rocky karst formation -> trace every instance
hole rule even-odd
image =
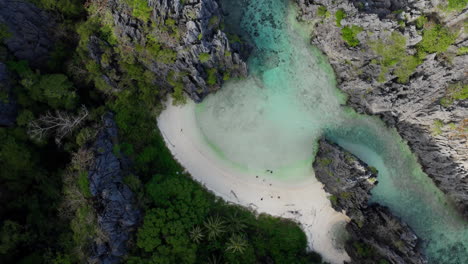
[[[7,51],[0,50],[0,126],[11,126],[15,125],[17,113],[17,104],[12,91],[13,84],[6,67],[5,61],[9,54],[13,55],[18,59],[28,61],[29,64],[35,67],[42,67],[46,66],[54,47],[54,35],[52,32],[56,25],[52,16],[27,1],[1,0],[0,3],[0,29],[4,35],[2,41],[6,47]]]
[[[331,194],[330,198],[333,208],[338,211],[346,213],[351,219],[346,228],[351,238],[346,242],[345,249],[352,259],[352,263],[366,264],[381,263],[382,259],[394,263],[427,263],[417,247],[418,239],[414,232],[404,223],[394,216],[387,208],[377,204],[368,204],[370,197],[370,192],[377,182],[375,171],[351,154],[345,151],[338,146],[322,139],[319,143],[319,148],[313,165],[317,179],[323,183],[326,191]]]
[[[133,16],[132,9],[122,0],[108,0],[102,10],[112,16],[114,31],[119,42],[127,48],[132,50],[142,45],[150,46],[150,39],[155,39],[166,51],[175,52],[175,60],[168,62],[161,59],[135,57],[139,62],[156,75],[156,85],[169,91],[178,85],[183,85],[183,89],[194,101],[199,102],[209,93],[219,89],[224,80],[235,77],[243,77],[248,73],[246,64],[239,55],[242,46],[236,38],[230,42],[226,34],[221,30],[223,26],[221,9],[215,0],[149,0],[148,4],[151,10],[149,14],[149,21],[143,21]],[[90,40],[88,47],[90,56],[107,72],[113,71],[120,72],[115,63],[103,63],[102,57],[103,53],[100,47],[111,45],[103,40],[95,37]],[[118,78],[105,74],[103,78],[112,88],[117,88]],[[118,58],[111,58],[112,61]]]
[[[348,104],[359,112],[381,116],[389,126],[395,126],[417,156],[424,170],[444,192],[450,196],[463,214],[468,217],[468,144],[467,137],[468,115],[468,100],[456,100],[448,105],[440,104],[451,85],[467,82],[468,55],[456,51],[468,45],[467,32],[464,28],[468,10],[448,13],[438,10],[439,1],[374,1],[360,0],[354,1],[308,0],[296,0],[300,7],[300,19],[316,22],[312,42],[326,54],[335,70],[339,86],[349,97]],[[377,63],[379,57],[370,45],[374,42],[391,38],[392,32],[400,32],[406,39],[407,54],[412,55],[417,52],[416,46],[422,39],[421,33],[416,26],[417,19],[425,14],[432,23],[440,23],[456,33],[456,39],[446,52],[428,54],[417,68],[410,75],[407,82],[399,82],[394,68],[382,75],[383,68]],[[362,31],[356,35],[360,45],[351,48],[341,37],[341,28],[354,25],[362,27]],[[335,13],[340,10],[347,14],[338,26],[335,20]],[[325,7],[329,14],[320,16],[318,10]]]
[[[381,18],[386,16],[392,13],[393,12],[401,9],[408,5],[409,0],[352,0],[351,2],[356,6],[357,6],[361,7],[364,12],[377,14]]]
[[[134,196],[132,192],[124,182],[124,177],[127,170],[125,160],[116,156],[114,147],[118,142],[118,130],[111,114],[106,114],[103,118],[103,127],[96,140],[93,146],[94,154],[94,164],[89,171],[90,191],[95,200],[94,208],[95,206],[98,221],[98,225],[104,235],[105,239],[95,242],[89,259],[90,263],[102,263],[107,264],[116,263],[120,263],[120,258],[127,254],[127,244],[133,232],[139,224],[140,216],[140,211],[136,208]]]
[[[5,26],[4,30],[8,32],[10,36],[3,41],[11,53],[21,60],[26,60],[34,67],[44,67],[46,64],[54,47],[55,40],[54,33],[56,26],[54,19],[50,14],[38,8],[30,2],[14,0],[2,0],[0,3],[0,25]]]
[[[3,0],[0,3],[0,31],[2,31],[4,39],[0,39],[7,49],[6,52],[2,46],[0,52],[0,126],[11,126],[15,125],[17,113],[18,113],[17,104],[13,94],[12,88],[14,84],[10,78],[5,62],[10,55],[14,55],[18,60],[26,60],[32,67],[46,67],[54,48],[56,38],[53,31],[56,27],[54,17],[27,1]]]

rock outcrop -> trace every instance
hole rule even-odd
[[[134,204],[134,196],[132,192],[124,182],[125,161],[116,156],[114,152],[114,147],[118,142],[118,133],[116,125],[111,114],[106,114],[103,118],[104,127],[98,135],[93,147],[95,154],[94,164],[89,172],[90,187],[90,191],[95,200],[95,207],[98,220],[98,225],[107,239],[95,243],[89,260],[90,263],[100,263],[107,264],[120,263],[120,258],[127,253],[127,244],[133,231],[137,228],[140,218],[140,212]]]
[[[354,156],[334,144],[322,139],[319,143],[319,149],[313,165],[317,179],[323,183],[327,192],[331,194],[330,198],[333,208],[338,211],[344,211],[351,219],[346,228],[351,238],[344,247],[352,259],[352,263],[366,264],[380,263],[379,261],[386,260],[392,263],[427,263],[418,249],[418,239],[413,231],[390,212],[387,208],[377,204],[368,204],[371,189],[377,184],[376,172]]]
[[[296,0],[300,7],[300,19],[317,22],[311,42],[326,54],[335,70],[340,89],[349,96],[348,104],[361,113],[381,116],[388,125],[396,127],[418,158],[424,170],[444,192],[448,194],[464,215],[468,217],[468,101],[456,100],[450,105],[444,105],[440,103],[443,97],[447,95],[447,88],[456,83],[467,83],[468,54],[457,53],[458,48],[467,46],[468,42],[466,31],[462,27],[468,11],[445,13],[438,11],[438,1],[417,1],[413,0],[401,1],[368,1]],[[408,82],[400,83],[394,70],[390,70],[382,75],[383,68],[375,61],[379,58],[370,46],[373,41],[388,39],[393,32],[399,32],[406,38],[407,54],[415,54],[416,49],[415,45],[422,40],[421,32],[416,29],[416,19],[423,14],[456,32],[458,37],[445,53],[429,54],[410,76]],[[356,35],[360,44],[353,48],[345,43],[341,35],[341,28],[353,25],[361,26],[363,31]],[[339,10],[345,11],[346,16],[341,22],[341,27],[335,22],[335,13]],[[328,18],[318,16],[318,6],[323,6],[332,14]]]
[[[17,105],[11,93],[11,85],[9,76],[6,65],[0,61],[0,126],[10,127],[14,125],[16,121],[17,111]]]
[[[355,7],[360,7],[364,12],[377,14],[381,18],[385,17],[393,12],[400,10],[409,4],[407,0],[351,0]]]
[[[240,56],[240,43],[232,44],[225,33],[221,30],[223,17],[218,3],[214,0],[148,0],[148,4],[151,9],[149,21],[145,22],[133,16],[132,9],[122,0],[109,0],[105,8],[112,15],[114,31],[119,43],[129,49],[134,51],[138,47],[149,47],[151,39],[156,39],[161,48],[165,49],[163,56],[173,53],[174,59],[169,62],[153,54],[147,58],[135,57],[147,70],[155,73],[155,84],[160,89],[171,92],[178,84],[194,101],[199,102],[208,94],[220,88],[223,81],[229,78],[242,77],[247,74],[247,66]],[[91,58],[100,65],[104,72],[120,72],[115,63],[103,63],[101,47],[111,45],[104,40],[100,40],[96,38],[90,41],[88,47]],[[117,90],[119,78],[106,74],[102,78],[110,86]],[[110,58],[115,61],[119,59]]]
[[[9,0],[2,0],[0,3],[0,26],[4,26],[3,30],[8,31],[9,36],[3,41],[12,54],[21,60],[26,60],[34,67],[41,67],[46,66],[50,53],[54,47],[54,37],[53,31],[56,26],[53,17],[46,12],[38,8],[33,4],[27,1]]]

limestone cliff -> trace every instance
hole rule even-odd
[[[391,214],[387,208],[378,204],[368,204],[371,195],[370,191],[377,183],[377,175],[364,163],[335,144],[322,140],[319,143],[319,149],[313,165],[317,179],[323,183],[327,192],[331,194],[330,199],[335,210],[342,211],[351,218],[346,228],[351,237],[346,243],[345,248],[352,259],[352,263],[366,264],[381,263],[426,263],[425,259],[419,251],[417,245],[419,240],[415,234],[407,225]]]
[[[154,74],[155,80],[153,84],[166,91],[176,90],[180,86],[194,101],[199,102],[209,93],[218,90],[225,79],[240,77],[247,75],[247,66],[240,56],[240,44],[231,42],[223,31],[223,17],[218,3],[214,0],[148,0],[147,17],[139,16],[135,12],[135,8],[127,4],[128,1],[118,0],[108,0],[95,15],[107,17],[107,22],[113,29],[113,33],[121,50],[120,56],[111,51],[106,54],[106,48],[116,45],[96,36],[91,37],[88,46],[90,56],[103,70],[103,78],[108,85],[112,86],[113,90],[119,90],[120,73],[122,66],[118,62],[124,60],[135,61]],[[146,52],[140,52],[143,48]]]
[[[50,57],[50,53],[54,50],[54,41],[55,37],[54,31],[57,25],[53,16],[46,12],[38,8],[34,5],[26,1],[6,0],[0,1],[0,25],[5,27],[3,30],[7,31],[9,36],[3,41],[9,51],[19,59],[26,60],[34,67],[44,67]]]
[[[95,200],[94,206],[96,210],[98,225],[105,239],[96,239],[89,257],[89,263],[120,263],[120,258],[127,254],[127,244],[139,224],[140,216],[140,212],[135,205],[135,201],[134,194],[124,182],[125,172],[129,170],[125,168],[125,160],[118,157],[114,150],[114,146],[118,143],[118,133],[116,125],[111,114],[108,114],[103,117],[103,127],[96,140],[93,146],[94,154],[94,160],[93,165],[89,170],[90,191]]]
[[[394,125],[416,154],[425,171],[443,191],[449,195],[463,213],[468,217],[468,151],[467,132],[468,104],[467,100],[453,100],[448,104],[443,104],[454,85],[467,85],[468,54],[458,51],[463,47],[467,47],[466,18],[468,10],[448,12],[439,10],[439,1],[383,1],[361,0],[352,1],[310,0],[296,0],[300,7],[300,19],[316,22],[312,43],[321,49],[328,57],[335,70],[339,86],[349,97],[348,104],[359,112],[381,116],[390,127]],[[414,70],[408,70],[407,76],[400,76],[406,64],[397,65],[389,68],[379,61],[383,58],[376,52],[375,44],[382,40],[384,52],[390,49],[391,42],[386,42],[394,35],[405,37],[405,55],[416,57],[418,43],[422,40],[421,20],[430,26],[439,23],[447,28],[457,37],[446,51],[428,54]],[[350,45],[343,40],[342,33],[343,28],[357,26],[356,42]],[[342,17],[338,23],[336,12],[341,12]]]

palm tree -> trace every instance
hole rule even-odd
[[[221,234],[225,232],[225,222],[217,215],[214,217],[211,216],[207,218],[207,219],[204,223],[204,225],[208,235],[208,239],[211,240],[218,238]]]
[[[234,253],[243,253],[247,247],[248,246],[248,242],[247,241],[243,235],[236,234],[232,236],[231,237],[227,244],[226,250],[231,252]]]
[[[236,233],[243,232],[243,231],[247,226],[247,225],[241,215],[240,217],[237,211],[235,211],[227,216],[227,221],[229,225],[229,229],[232,233]]]
[[[220,264],[222,263],[222,259],[221,258],[214,255],[213,255],[208,259],[207,264]]]
[[[201,227],[199,226],[194,226],[190,232],[190,236],[192,240],[193,241],[198,244],[199,243],[203,240],[204,235]]]

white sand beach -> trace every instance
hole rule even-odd
[[[335,239],[335,231],[343,227],[348,218],[344,215],[333,210],[321,183],[315,179],[311,165],[305,176],[310,176],[294,182],[279,179],[271,176],[269,172],[253,175],[232,165],[218,156],[208,144],[204,141],[196,122],[195,115],[195,105],[192,101],[181,107],[173,106],[169,100],[167,107],[158,118],[158,125],[170,150],[175,157],[197,181],[203,184],[206,188],[225,200],[229,202],[251,208],[259,213],[267,213],[271,215],[292,219],[300,223],[307,236],[309,248],[320,253],[326,261],[340,264],[349,259],[340,242]]]

